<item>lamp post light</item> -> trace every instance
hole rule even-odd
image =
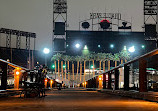
[[[129,48],[128,51],[132,53],[135,52],[135,47],[133,46]]]
[[[143,50],[145,47],[145,45],[140,46],[142,47]]]
[[[132,77],[133,88],[134,86],[135,88],[135,77],[133,69],[133,64],[131,64]],[[133,46],[131,47],[127,50],[131,53],[131,59],[133,59],[133,54],[132,53],[136,52],[135,51],[135,47]]]
[[[112,50],[114,48],[114,44],[111,44],[110,47]]]
[[[75,46],[77,49],[80,48],[80,44],[78,42]]]
[[[51,51],[47,48],[44,48],[43,52],[45,55],[45,66],[47,66],[47,54],[51,53],[49,52]]]

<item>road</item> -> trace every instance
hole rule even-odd
[[[141,100],[139,100],[123,97],[105,94],[104,93],[100,93],[96,91],[91,91],[67,89],[68,90],[63,90],[59,91],[55,90],[56,91],[51,91],[47,92],[47,96],[44,98],[22,98],[16,97],[0,98],[0,111],[158,111],[158,103],[153,102],[149,102]]]

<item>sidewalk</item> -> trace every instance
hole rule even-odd
[[[110,94],[114,94],[115,95],[128,97],[132,98],[145,100],[149,101],[158,102],[158,92],[141,92],[133,90],[129,91],[119,90],[114,90],[116,91],[105,89],[100,89],[96,91],[98,91],[98,92]]]

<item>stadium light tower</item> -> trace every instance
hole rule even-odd
[[[44,48],[43,52],[45,55],[45,66],[47,66],[47,56],[50,52],[50,49],[46,48]]]

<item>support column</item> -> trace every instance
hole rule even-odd
[[[86,86],[85,84],[86,87],[84,88],[88,88],[88,81],[85,82]]]
[[[92,83],[91,81],[92,87],[93,88],[95,88],[94,79],[93,77],[92,79]]]
[[[34,74],[34,72],[30,72],[30,81],[33,82]]]
[[[1,83],[1,88],[2,90],[6,90],[7,88],[7,69],[8,65],[6,63],[0,62],[0,66],[2,70]]]
[[[47,83],[48,81],[46,77],[44,83],[45,88],[47,88]]]
[[[24,81],[24,88],[27,88],[27,84],[26,84],[28,73],[29,72],[25,72],[23,73]],[[39,80],[36,81],[39,82]]]
[[[97,89],[99,84],[98,81],[99,83],[98,77],[97,75],[96,79],[96,83],[95,81],[96,85],[96,87]]]
[[[139,62],[139,92],[147,92],[147,75],[146,71],[147,65],[147,61],[144,59],[140,59]]]
[[[50,80],[50,88],[54,87],[53,86],[53,80]]]
[[[108,76],[108,89],[111,89],[111,80],[112,82],[111,77],[111,73],[109,71]]]
[[[88,88],[91,88],[91,82],[90,84],[91,80],[88,80]]]
[[[19,89],[19,82],[22,75],[21,74],[21,69],[20,68],[16,68],[15,70],[14,68],[14,89]]]
[[[103,74],[103,89],[106,89],[106,74]]]
[[[94,78],[93,82],[94,88],[98,88],[96,86],[96,78]]]
[[[89,84],[90,81],[88,79],[87,84],[87,88],[89,88],[90,82]]]
[[[124,90],[127,91],[129,90],[129,71],[130,67],[126,65],[124,65]]]
[[[103,76],[104,75],[99,75],[98,77],[99,85],[99,89],[100,89],[104,88],[102,87],[103,85],[103,78],[102,80]]]
[[[115,71],[115,90],[118,90],[119,88],[119,70],[117,68]]]
[[[90,81],[90,88],[93,88],[93,82],[91,78]]]

